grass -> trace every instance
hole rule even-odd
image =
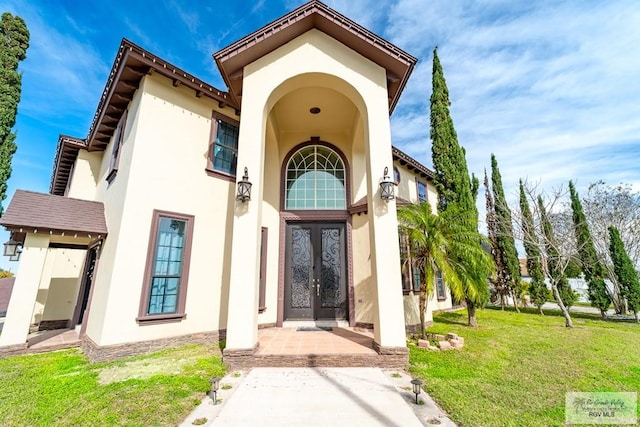
[[[177,425],[198,405],[210,387],[209,380],[212,376],[223,376],[225,371],[219,357],[219,349],[201,345],[191,345],[109,363],[90,364],[78,350],[68,350],[36,355],[20,356],[0,359],[0,424],[10,426],[27,425],[31,426],[106,425],[151,426]]]
[[[479,329],[466,327],[466,311],[436,314],[429,332],[442,333],[455,332],[466,340],[462,351],[435,352],[410,345],[411,372],[425,381],[425,389],[461,426],[544,426],[563,425],[565,420],[565,393],[572,391],[590,392],[597,391],[639,391],[640,385],[640,324],[605,322],[594,316],[583,314],[573,316],[574,328],[568,330],[558,312],[545,312],[546,316],[525,312],[519,314],[509,310],[484,309],[478,312]]]

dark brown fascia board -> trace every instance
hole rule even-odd
[[[192,89],[198,97],[204,96],[231,106],[237,110],[241,109],[231,98],[227,92],[220,90],[157,56],[128,40],[123,38],[116,56],[87,136],[88,149],[94,149],[97,131],[107,114],[107,110],[112,103],[118,85],[128,89],[132,98],[133,93],[130,89],[138,84],[143,75],[155,72]],[[138,74],[136,81],[129,80],[121,82],[121,76],[127,67],[133,72]],[[143,68],[139,69],[142,64]]]
[[[74,162],[80,149],[87,149],[87,144],[85,139],[83,139],[61,134],[59,137],[54,162],[54,166],[50,182],[50,188],[49,190],[51,194],[63,195],[66,188],[66,185],[71,166],[68,162],[62,162],[66,158],[72,158]],[[66,179],[63,180],[61,175],[66,174]],[[60,188],[62,188],[62,194],[60,194]]]
[[[413,169],[420,173],[423,177],[429,180],[433,180],[434,176],[434,172],[429,169],[410,156],[400,150],[394,146],[392,148],[392,152],[393,160],[405,165],[409,165]]]
[[[234,91],[233,76],[242,70],[240,69],[227,70],[224,65],[226,61],[240,54],[250,48],[270,38],[280,35],[282,39],[274,43],[270,43],[266,49],[261,50],[256,58],[251,57],[250,62],[274,50],[312,28],[317,28],[330,35],[319,21],[315,20],[316,17],[321,17],[327,22],[337,27],[339,31],[357,38],[380,50],[392,59],[403,63],[405,69],[402,75],[394,75],[390,79],[399,82],[389,100],[389,112],[392,113],[407,82],[417,62],[416,58],[324,4],[317,0],[312,0],[234,43],[213,54],[214,59],[227,86],[233,98],[239,103],[240,94]],[[281,32],[289,31],[288,36],[282,38]],[[294,31],[291,27],[297,23],[300,28]],[[379,61],[373,61],[385,68],[389,69]],[[366,57],[365,52],[357,52]],[[306,25],[302,24],[306,20]],[[387,82],[391,85],[395,83]]]
[[[19,234],[31,233],[41,235],[60,236],[64,237],[65,236],[77,238],[77,237],[84,238],[95,238],[102,239],[107,238],[108,232],[87,230],[51,228],[27,226],[16,224],[1,224],[7,231]],[[24,243],[24,238],[18,238],[17,241]]]

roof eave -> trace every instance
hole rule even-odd
[[[199,98],[203,96],[215,100],[222,106],[229,105],[239,113],[240,106],[230,97],[228,92],[216,88],[193,75],[179,68],[128,40],[123,38],[108,78],[87,137],[89,150],[104,149],[108,143],[116,127],[115,123],[127,107],[139,86],[141,79],[146,75],[156,73],[172,80],[175,87],[182,85],[188,87],[194,91],[194,95]]]
[[[50,182],[50,186],[49,193],[57,195],[64,195],[70,175],[71,166],[76,159],[80,149],[87,149],[86,139],[83,139],[61,134],[59,137],[54,161],[54,165]]]
[[[388,74],[389,108],[390,115],[395,107],[417,61],[416,58],[317,0],[312,0],[212,55],[216,63],[232,97],[240,102],[242,86],[242,69],[248,64],[276,49],[303,33],[313,28],[319,29],[387,70]],[[251,49],[258,53],[251,56],[247,53]],[[238,60],[239,55],[244,55],[243,60]],[[257,48],[261,43],[263,48]],[[230,60],[232,65],[227,66]],[[233,62],[234,57],[238,63]],[[268,40],[272,41],[267,46]]]

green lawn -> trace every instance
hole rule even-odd
[[[172,426],[182,421],[201,400],[210,386],[209,379],[213,376],[222,376],[226,370],[219,359],[220,349],[199,345],[192,345],[110,363],[90,364],[78,350],[69,350],[37,355],[22,356],[0,359],[0,426],[15,426],[122,425],[133,426]]]
[[[434,352],[410,346],[411,372],[425,380],[425,389],[450,415],[454,420],[464,426],[548,426],[564,424],[565,393],[572,391],[586,392],[601,391],[640,391],[640,324],[604,322],[591,315],[573,315],[575,328],[568,330],[559,314],[541,316],[531,312],[518,314],[510,310],[485,309],[478,312],[479,329],[466,327],[466,310],[434,315],[434,325],[427,331],[439,333],[454,332],[466,339],[463,351]]]

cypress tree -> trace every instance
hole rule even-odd
[[[565,275],[563,269],[563,261],[559,252],[552,225],[547,214],[542,197],[538,195],[538,206],[540,214],[540,219],[546,255],[546,260],[549,278],[551,282],[553,294],[556,301],[564,315],[566,327],[573,327],[569,312],[568,310],[575,301],[575,296]]]
[[[600,262],[597,255],[594,244],[584,212],[577,192],[572,181],[569,185],[571,200],[572,213],[578,253],[582,267],[588,286],[588,292],[591,305],[599,309],[603,318],[605,317],[611,301],[604,279],[606,278],[606,270]]]
[[[505,303],[504,304],[505,297],[509,292],[504,275],[506,268],[499,246],[497,237],[498,233],[498,229],[494,202],[486,170],[484,172],[484,181],[486,204],[486,218],[488,239],[491,245],[491,253],[494,261],[495,271],[490,280],[496,293],[499,295],[500,299],[501,308],[504,309]]]
[[[444,212],[449,205],[456,205],[463,215],[469,215],[471,219],[467,224],[470,232],[477,232],[478,220],[478,213],[474,196],[477,192],[479,183],[475,176],[472,182],[469,174],[464,150],[458,143],[457,136],[449,110],[451,104],[443,70],[435,48],[434,52],[432,81],[433,89],[431,97],[430,134],[432,141],[432,153],[434,169],[434,182],[439,198],[439,211]],[[470,326],[477,326],[475,311],[477,307],[482,307],[489,300],[489,292],[488,279],[491,269],[478,265],[472,265],[472,261],[463,257],[457,260],[461,269],[466,269],[469,273],[474,269],[474,274],[464,274],[463,286]],[[477,246],[481,248],[481,239],[477,239]]]
[[[470,178],[463,148],[459,145],[456,133],[449,109],[451,104],[443,70],[438,57],[436,48],[434,52],[432,81],[433,89],[430,101],[431,112],[430,117],[430,134],[432,142],[432,154],[434,170],[434,184],[438,192],[440,211],[445,210],[448,204],[456,203],[463,209],[477,212],[472,192],[473,187]],[[476,189],[477,189],[477,181],[473,181]]]
[[[505,286],[509,289],[514,301],[514,306],[518,312],[517,299],[521,291],[521,278],[519,262],[514,237],[511,212],[507,204],[502,183],[501,176],[495,155],[491,154],[492,178],[492,186],[493,190],[497,233],[496,237],[499,251],[503,260],[505,270],[502,275],[505,281]]]
[[[26,51],[29,46],[29,32],[23,19],[18,16],[14,16],[7,12],[2,14],[0,25],[0,217],[4,211],[1,205],[7,195],[7,182],[11,174],[11,161],[17,147],[15,143],[16,134],[10,131],[15,124],[18,106],[21,94],[21,83],[22,75],[18,71],[18,63],[26,58]]]
[[[520,193],[520,206],[522,217],[522,227],[524,247],[527,255],[527,269],[531,280],[529,291],[532,303],[538,307],[540,314],[543,314],[542,306],[546,301],[548,295],[540,260],[540,249],[539,251],[534,225],[533,217],[524,189],[522,180],[519,181]]]
[[[628,308],[635,313],[636,320],[640,322],[640,280],[632,262],[626,251],[617,227],[609,226],[610,243],[609,250],[615,273],[621,286],[621,291],[624,297],[627,300]]]

